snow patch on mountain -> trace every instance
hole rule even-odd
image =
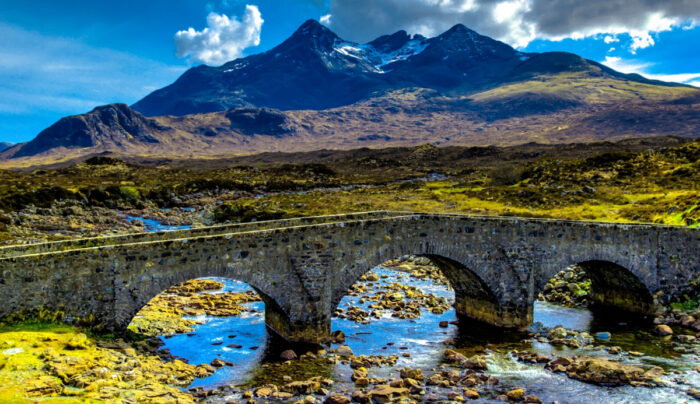
[[[382,52],[378,50],[373,46],[369,44],[360,44],[344,41],[336,41],[333,48],[333,51],[345,56],[353,58],[368,63],[378,73],[385,73],[390,72],[384,67],[393,63],[405,60],[424,51],[429,44],[422,36],[420,39],[412,39],[400,48],[389,52]]]

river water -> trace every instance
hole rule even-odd
[[[468,355],[483,354],[488,364],[488,374],[499,378],[500,382],[497,386],[483,388],[487,392],[484,399],[472,402],[494,402],[495,396],[516,387],[524,387],[527,393],[540,397],[544,402],[573,403],[688,403],[694,400],[684,393],[691,387],[700,387],[700,375],[691,368],[700,363],[697,355],[676,353],[668,342],[632,327],[606,324],[607,328],[600,328],[590,311],[563,307],[537,301],[533,319],[547,327],[561,325],[567,328],[588,332],[607,331],[613,333],[610,341],[597,341],[606,345],[620,345],[625,350],[641,351],[644,355],[640,357],[623,356],[625,363],[647,366],[658,365],[669,371],[677,370],[683,373],[663,377],[668,386],[655,388],[633,387],[604,387],[588,384],[545,370],[542,366],[518,362],[509,354],[513,349],[534,351],[542,354],[606,356],[616,358],[600,348],[575,350],[570,348],[555,347],[547,343],[527,344],[520,342],[521,335],[485,333],[468,325],[451,324],[446,328],[439,328],[438,322],[457,320],[454,308],[438,316],[424,309],[420,318],[409,320],[393,318],[388,313],[366,325],[356,323],[347,319],[333,318],[331,330],[342,330],[346,335],[346,343],[356,355],[389,355],[410,352],[411,358],[400,357],[396,365],[389,367],[371,368],[372,377],[396,377],[398,369],[405,367],[420,368],[427,374],[440,365],[445,339],[455,340],[458,350]],[[235,366],[222,368],[210,377],[196,380],[192,386],[212,387],[244,384],[257,377],[261,365],[266,359],[268,339],[264,322],[264,304],[259,302],[245,304],[251,310],[238,317],[198,317],[206,323],[195,326],[194,335],[181,334],[162,340],[173,355],[187,359],[192,363],[208,363],[217,358],[233,362]],[[396,282],[421,288],[425,292],[453,300],[453,292],[443,285],[436,285],[431,281],[411,278],[405,273],[377,266],[373,272],[387,276],[378,282],[384,284]],[[349,378],[353,371],[346,365],[338,364],[319,371],[337,380],[334,389],[354,390]],[[225,283],[224,291],[244,292],[251,289],[244,283],[228,279],[211,278]],[[369,303],[359,304],[359,297],[346,296],[340,303],[340,307],[346,308],[352,305],[364,307]],[[228,348],[233,343],[243,348]]]
[[[476,403],[497,402],[497,395],[516,387],[523,387],[528,395],[536,395],[546,403],[684,403],[697,402],[685,393],[691,387],[700,388],[700,373],[691,369],[700,364],[700,357],[695,353],[686,353],[668,340],[653,336],[648,325],[610,323],[597,318],[588,310],[562,307],[543,302],[535,302],[534,320],[549,328],[561,325],[566,328],[593,333],[604,331],[611,332],[610,340],[597,340],[594,348],[575,349],[555,346],[545,343],[522,343],[523,335],[484,329],[480,326],[455,322],[456,314],[453,308],[441,314],[434,314],[424,308],[418,319],[400,319],[391,317],[389,312],[368,324],[359,324],[348,319],[332,318],[331,329],[345,332],[347,344],[356,355],[400,355],[396,365],[369,369],[372,377],[396,378],[399,369],[404,367],[421,368],[427,376],[440,365],[445,340],[453,340],[457,350],[468,356],[483,354],[488,364],[488,374],[501,380],[496,386],[480,386],[481,399],[469,400]],[[253,384],[260,380],[269,381],[265,363],[277,361],[269,352],[279,352],[277,341],[268,336],[264,322],[264,305],[261,301],[245,304],[247,309],[241,316],[229,317],[202,316],[197,318],[205,323],[195,326],[194,333],[171,336],[162,340],[173,355],[186,359],[192,364],[209,363],[217,357],[236,364],[232,367],[223,367],[208,378],[195,380],[191,387],[201,386],[207,389],[222,386]],[[542,365],[529,364],[516,361],[510,352],[515,349],[545,354],[602,356],[645,367],[660,366],[666,370],[663,387],[605,387],[585,383],[545,370]],[[376,288],[395,282],[421,289],[452,301],[454,297],[453,291],[428,279],[415,279],[406,273],[379,266],[372,270],[380,276]],[[355,389],[349,378],[353,371],[346,364],[321,365],[315,372],[335,380],[333,391],[345,390],[350,393]],[[204,293],[241,292],[251,290],[247,284],[230,279],[210,278],[224,283],[224,290]],[[642,356],[610,355],[600,345],[619,346],[625,351],[640,351]],[[347,295],[338,306],[345,309],[351,306],[366,308],[369,302],[361,303],[358,296]],[[223,401],[240,398],[240,393],[214,399]],[[452,322],[445,329],[437,325],[442,321]],[[426,386],[426,392],[437,391],[436,387]],[[410,352],[410,358],[401,357],[404,352]]]

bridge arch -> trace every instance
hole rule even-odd
[[[633,262],[626,260],[624,256],[610,257],[603,254],[573,256],[569,261],[557,261],[548,263],[536,286],[535,296],[544,289],[544,284],[559,272],[572,265],[580,266],[591,281],[589,297],[594,307],[598,308],[631,313],[645,316],[653,314],[655,309],[654,299],[652,295],[654,291],[648,284],[650,276],[654,271],[643,271]],[[641,275],[646,273],[646,277]]]
[[[504,288],[503,278],[507,279],[507,284],[517,283],[516,289],[523,287],[509,267],[498,273],[488,269],[486,263],[482,262],[474,255],[463,249],[451,251],[437,248],[431,244],[394,243],[368,252],[339,272],[340,276],[332,286],[331,311],[336,308],[349,289],[365,273],[387,261],[406,255],[422,256],[431,260],[448,280],[455,293],[455,307],[457,315],[495,326],[513,328],[524,328],[532,321],[532,311],[524,301],[519,304],[510,301],[509,288]]]
[[[296,319],[294,314],[299,314],[299,310],[289,298],[290,290],[279,282],[271,279],[277,279],[276,273],[288,271],[286,267],[270,268],[263,270],[254,270],[250,267],[260,265],[255,261],[241,260],[241,256],[228,258],[214,254],[211,259],[204,265],[188,265],[180,266],[178,271],[147,271],[135,277],[131,277],[123,286],[128,292],[116,303],[119,329],[117,331],[125,329],[137,313],[155,297],[173,286],[178,285],[189,280],[209,277],[229,279],[244,282],[254,290],[264,303],[265,307],[265,322],[268,329],[287,339],[293,340],[297,339],[297,329],[299,322],[305,325],[301,328],[306,328],[306,319]]]

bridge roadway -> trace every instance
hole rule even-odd
[[[14,314],[34,315],[41,310],[62,311],[64,322],[86,324],[117,332],[123,331],[134,316],[149,300],[169,287],[191,279],[208,276],[231,278],[246,282],[257,291],[265,302],[267,326],[290,341],[317,343],[329,340],[331,314],[351,285],[368,270],[388,260],[407,254],[427,256],[440,268],[455,290],[455,308],[459,315],[501,327],[524,328],[532,321],[533,301],[550,278],[571,264],[580,264],[592,279],[592,299],[596,304],[642,314],[652,314],[656,304],[692,291],[700,279],[700,229],[670,226],[551,220],[526,218],[379,211],[196,228],[188,230],[81,239],[0,248],[0,321]]]

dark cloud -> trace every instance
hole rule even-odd
[[[531,9],[526,15],[527,19],[536,23],[538,31],[543,34],[555,36],[565,36],[574,31],[585,32],[592,30],[614,29],[618,27],[623,29],[644,31],[650,28],[654,29],[655,18],[663,18],[680,22],[690,19],[700,20],[700,0],[672,0],[668,1],[650,0],[601,0],[592,1],[570,0],[549,0],[547,1],[533,1]]]
[[[556,39],[566,37],[577,37],[601,34],[630,34],[634,40],[632,49],[654,45],[650,33],[667,30],[673,25],[687,24],[692,21],[700,21],[700,0],[529,0],[330,0],[330,26],[344,38],[361,42],[366,42],[378,36],[404,29],[412,33],[435,35],[460,22],[481,33],[500,39],[513,45],[525,45],[535,38]]]
[[[441,32],[458,23],[463,23],[471,27],[482,25],[479,21],[485,22],[489,19],[488,12],[488,4],[496,1],[481,1],[478,9],[466,10],[470,2],[454,0],[441,1],[421,0],[356,0],[352,1],[338,0],[330,0],[331,27],[337,32],[348,39],[362,42],[369,41],[381,35],[391,33],[403,29],[413,33],[433,34]]]

